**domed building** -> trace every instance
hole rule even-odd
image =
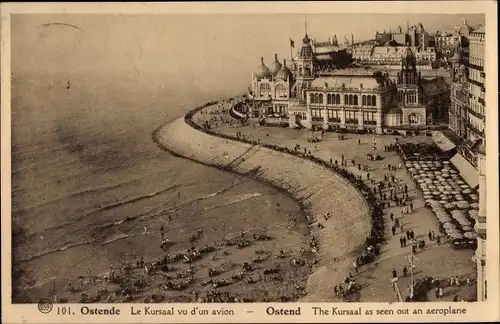
[[[275,59],[273,63],[269,66],[269,70],[274,77],[281,69],[282,65],[278,60],[277,55],[277,54],[275,54]]]
[[[287,66],[284,60],[282,65],[278,60],[277,54],[275,54],[274,61],[270,64],[269,68],[265,66],[263,58],[261,58],[261,65],[256,68],[252,75],[252,79],[250,97],[253,99],[255,108],[253,113],[254,117],[264,116],[283,117],[287,116],[289,103],[291,86],[293,85],[293,74]]]
[[[286,60],[279,61],[276,53],[273,61],[266,68],[263,59],[252,75],[249,97],[253,102],[252,117],[263,119],[269,124],[287,121],[290,127],[305,127],[311,129],[348,129],[379,133],[392,129],[417,129],[433,122],[435,116],[441,116],[447,109],[437,99],[450,94],[441,79],[423,80],[417,66],[419,58],[411,46],[402,47],[397,53],[400,70],[395,79],[391,79],[388,73],[373,70],[369,68],[352,65],[352,55],[347,60],[347,52],[339,47],[335,36],[334,41],[318,42],[311,40],[306,32],[299,49],[289,65]]]
[[[261,57],[261,63],[256,69],[254,72],[255,77],[258,79],[265,79],[270,77],[271,75],[270,69],[265,66],[263,57]]]

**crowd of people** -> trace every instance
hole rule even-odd
[[[258,145],[277,151],[286,153],[312,161],[338,174],[349,181],[363,196],[369,207],[372,222],[370,235],[366,239],[364,249],[353,264],[354,272],[349,275],[344,282],[334,287],[334,293],[337,298],[344,296],[356,287],[354,280],[354,276],[361,265],[372,262],[380,252],[380,246],[384,240],[385,227],[383,213],[384,208],[395,206],[402,207],[401,217],[396,217],[391,213],[390,217],[392,222],[392,232],[394,236],[400,231],[400,244],[403,249],[410,245],[415,254],[427,245],[424,239],[416,240],[414,230],[406,230],[400,220],[404,215],[413,213],[414,209],[413,203],[408,194],[408,185],[398,179],[391,173],[404,168],[404,164],[382,166],[390,172],[384,176],[384,180],[377,181],[367,173],[366,177],[349,171],[348,167],[352,166],[356,167],[355,161],[346,159],[342,154],[342,161],[332,160],[328,162],[312,154],[310,150],[302,147],[298,144],[291,148],[273,144],[263,143],[258,139],[254,139],[239,132],[235,135],[223,134],[210,129],[203,128],[193,121],[192,117],[197,111],[196,109],[186,116],[186,122],[196,129],[203,131],[212,135],[249,144]],[[393,144],[384,146],[384,152],[397,151],[403,159],[416,151],[422,156],[436,154],[435,147],[418,144],[406,143],[400,143],[396,140]],[[441,237],[430,230],[428,231],[429,242],[434,242],[441,245]],[[358,163],[357,167],[358,171],[369,171],[367,166]],[[439,298],[442,298],[442,285],[437,289]],[[408,274],[408,268],[404,265],[403,270],[404,275]],[[201,106],[198,110],[205,108]]]
[[[194,115],[208,106],[216,104],[211,102],[197,108],[189,112],[185,117],[185,121],[194,128],[208,134],[226,139],[233,140],[255,145],[259,144],[264,147],[280,152],[286,153],[306,159],[318,164],[341,176],[346,179],[361,193],[368,205],[371,217],[371,232],[365,241],[365,247],[359,256],[356,261],[359,265],[369,263],[374,261],[376,255],[380,254],[380,245],[384,240],[384,226],[383,207],[372,190],[369,185],[365,183],[361,176],[351,172],[347,169],[348,161],[343,159],[341,165],[331,162],[329,163],[315,156],[308,150],[301,151],[296,147],[292,149],[272,144],[262,143],[258,140],[247,138],[238,134],[238,136],[220,133],[213,130],[208,127],[201,126],[192,119]],[[347,285],[345,290],[349,290],[354,287],[352,279],[346,278]],[[356,161],[351,161],[354,166]],[[350,291],[344,291],[345,294]]]

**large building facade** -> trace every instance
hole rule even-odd
[[[476,173],[475,177],[478,185],[479,207],[478,217],[475,225],[478,236],[478,242],[475,256],[478,276],[477,283],[477,296],[479,301],[487,299],[486,262],[486,157],[485,151],[486,147],[485,128],[486,117],[485,86],[485,71],[484,67],[486,54],[485,47],[485,30],[483,26],[470,33],[467,41],[468,49],[457,45],[452,61],[453,67],[453,79],[451,97],[451,106],[449,112],[450,123],[449,127],[455,134],[460,141],[458,148],[458,153],[454,159],[458,162],[456,166],[465,170],[470,169]]]
[[[445,55],[453,55],[456,48],[459,47],[464,47],[468,41],[469,36],[472,31],[472,27],[468,23],[467,19],[462,19],[461,24],[450,30],[437,31],[434,37],[434,41],[435,45],[437,51]]]
[[[395,78],[390,78],[388,74],[370,68],[348,67],[350,60],[348,53],[337,46],[337,40],[322,43],[312,42],[306,33],[298,54],[293,60],[290,69],[285,62],[280,63],[277,58],[267,67],[262,59],[260,64],[252,75],[250,94],[254,104],[253,117],[286,119],[291,127],[299,125],[309,128],[338,129],[356,129],[379,133],[389,129],[419,129],[449,116],[445,104],[449,99],[449,88],[440,86],[442,79],[423,80],[417,66],[417,58],[410,46],[406,47],[399,60],[400,70]]]
[[[405,30],[400,25],[395,31],[391,31],[376,32],[375,37],[375,42],[369,44],[365,43],[353,46],[353,58],[357,61],[369,65],[382,65],[397,68],[401,63],[407,48],[411,49],[416,59],[416,64],[419,69],[431,69],[432,64],[436,59],[436,52],[434,46],[434,37],[427,32],[421,23],[411,26],[408,23]]]

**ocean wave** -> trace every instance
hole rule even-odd
[[[127,238],[132,236],[139,235],[136,233],[127,234],[125,233],[121,233],[114,235],[107,239],[99,245],[102,246],[103,246],[116,241]]]
[[[91,188],[71,193],[67,195],[59,197],[30,206],[27,206],[15,209],[12,210],[12,213],[26,212],[36,208],[40,208],[44,206],[60,202],[65,200],[69,198],[77,198],[85,194],[100,193],[111,190],[119,188],[126,185],[131,185],[139,181],[141,179],[139,178],[124,182],[120,182],[115,184],[94,188]]]
[[[93,243],[96,240],[87,240],[89,241],[77,242],[53,249],[44,251],[40,253],[21,259],[20,259],[15,262],[21,262],[19,263],[32,261],[34,260],[50,254],[63,251],[76,247]]]
[[[53,227],[44,230],[55,230],[63,228],[77,221],[82,219],[96,214],[100,212],[124,206],[135,203],[142,200],[148,199],[179,188],[183,184],[177,184],[172,186],[171,186],[161,190],[148,194],[141,195],[136,197],[124,200],[101,207],[88,212],[81,215],[76,216],[63,223]],[[110,226],[108,224],[104,226]]]
[[[237,197],[232,200],[228,201],[223,204],[215,206],[209,207],[204,208],[205,211],[225,207],[234,204],[239,203],[252,198],[262,196],[262,194],[260,193],[249,193],[251,194],[247,194],[241,195]]]
[[[230,186],[218,191],[186,202],[160,212],[156,211],[159,208],[153,208],[145,212],[138,215],[128,216],[121,220],[99,226],[99,229],[107,228],[120,225],[127,221],[136,220],[142,220],[160,216],[171,213],[203,200],[210,199],[226,192],[241,184],[244,181],[235,181]],[[142,230],[141,232],[125,233],[116,234],[104,240],[100,239],[96,239],[73,243],[39,253],[16,261],[22,263],[31,261],[47,255],[64,251],[79,246],[98,243],[101,246],[109,244],[126,238],[143,234]],[[261,195],[260,193],[253,193],[239,196],[236,198],[223,204],[208,208],[209,209],[213,209],[222,207],[243,201]],[[126,203],[134,202],[140,199],[150,198],[167,191],[181,186],[181,183],[153,193],[134,198],[127,201]],[[62,228],[68,225],[70,223],[66,223],[52,228],[50,229]],[[123,205],[123,203],[119,203],[103,207],[108,209],[112,206]]]

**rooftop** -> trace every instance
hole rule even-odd
[[[365,75],[367,76],[345,75],[333,75],[331,76],[322,76],[317,78],[311,83],[311,87],[316,88],[320,88],[324,87],[331,88],[343,88],[341,87],[360,89],[360,88],[367,89],[379,89],[379,84],[375,78],[376,77]]]
[[[471,32],[474,33],[483,33],[484,35],[485,31],[485,27],[483,26],[482,26],[478,28]]]
[[[427,94],[435,94],[445,92],[449,90],[449,86],[445,79],[442,77],[435,77],[437,78],[429,79],[423,79],[422,82],[422,86],[424,90]]]

